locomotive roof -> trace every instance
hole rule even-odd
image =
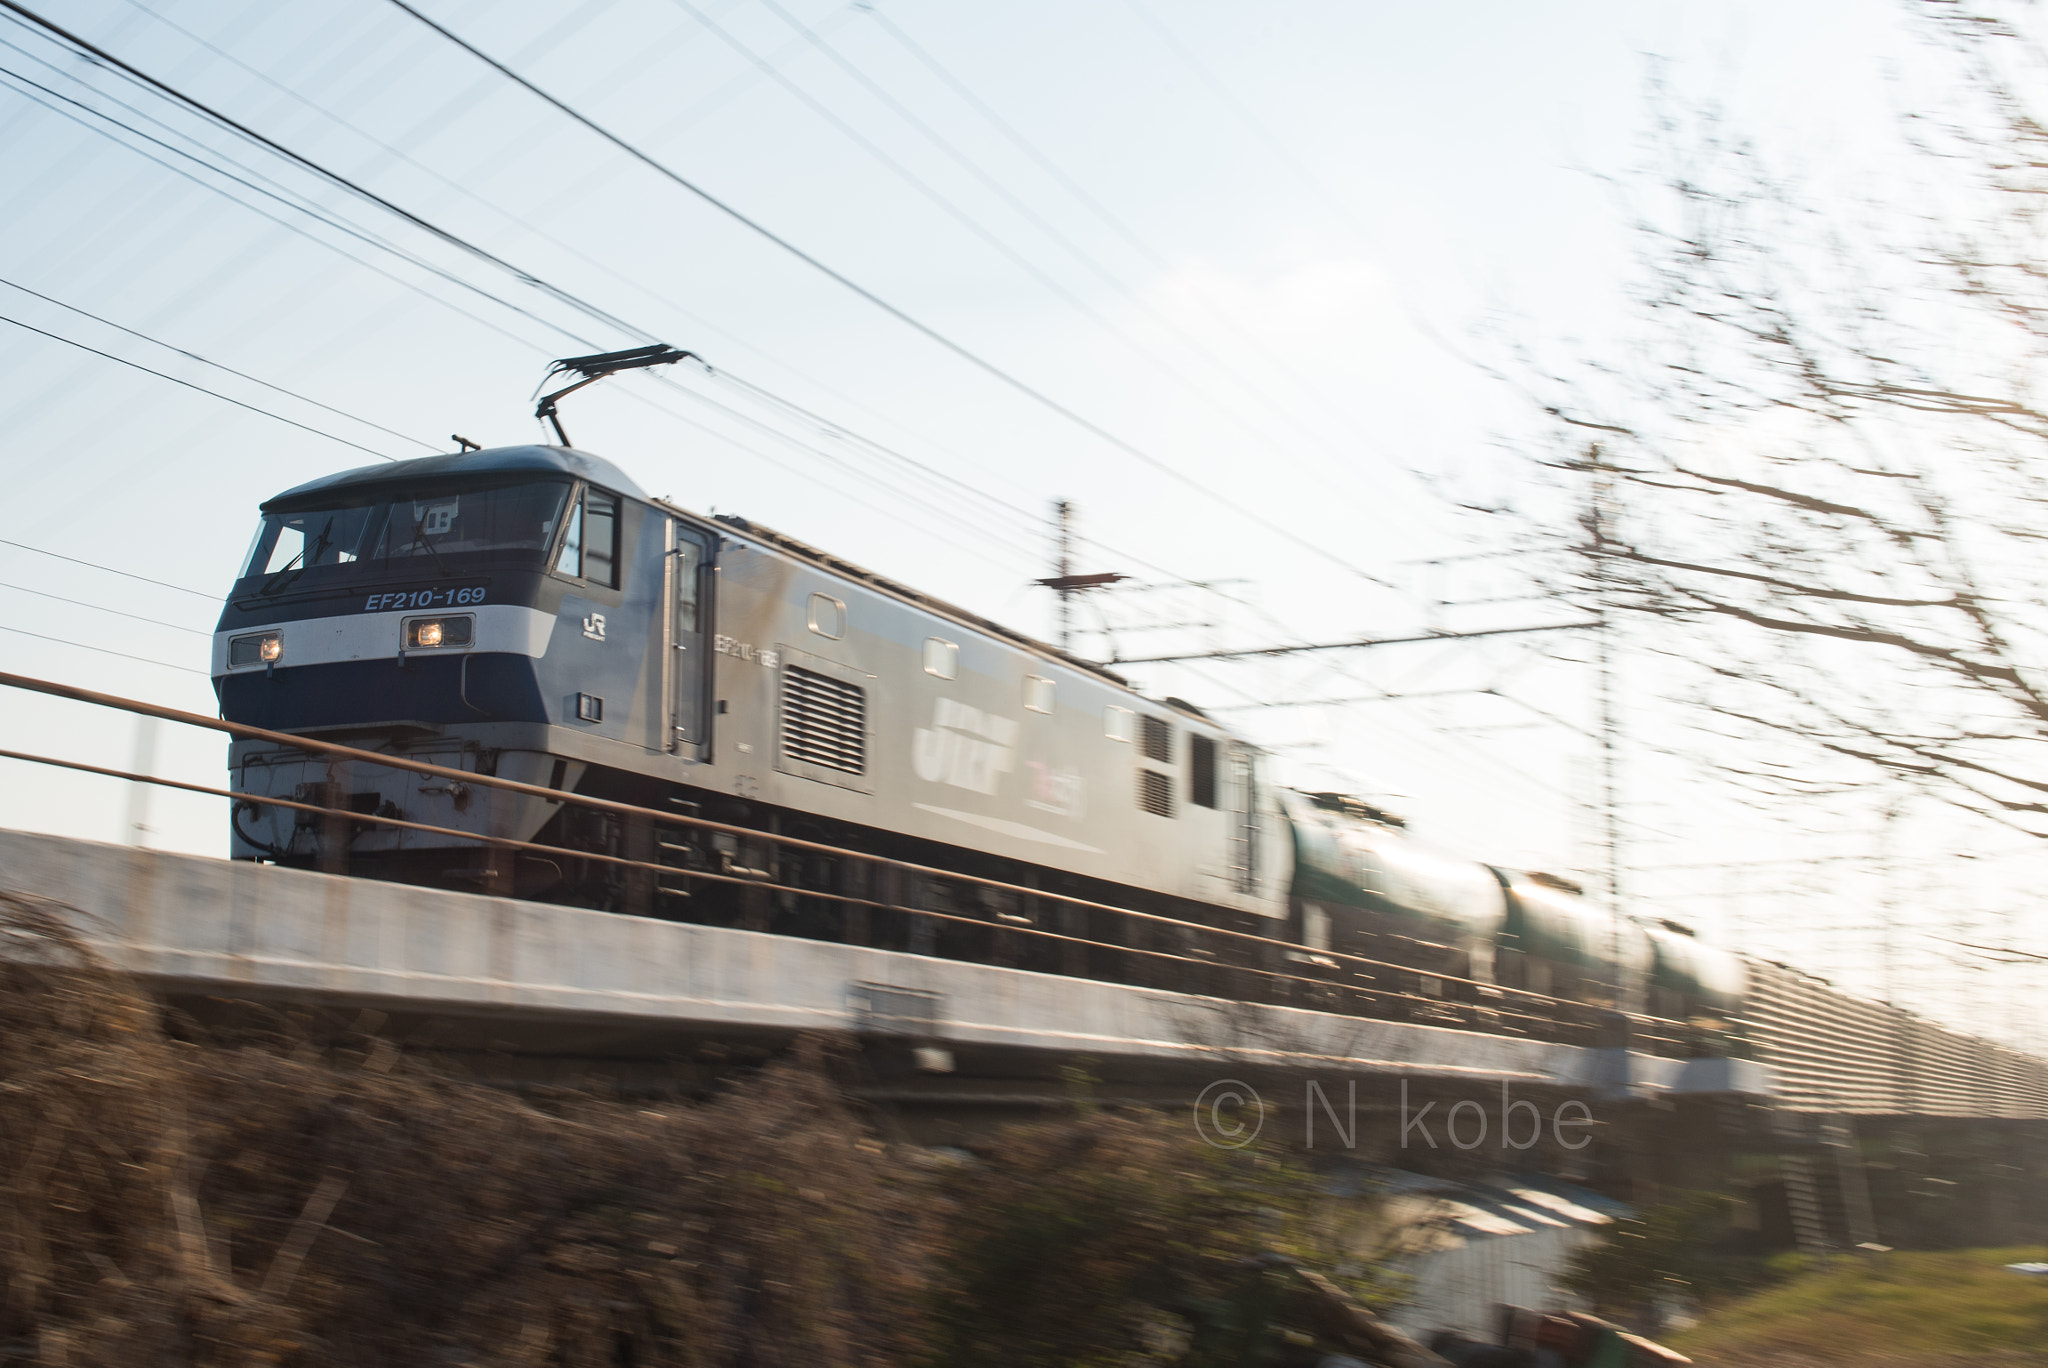
[[[261,506],[265,511],[315,495],[334,493],[358,494],[384,486],[428,479],[525,473],[562,474],[584,478],[606,488],[643,501],[649,498],[636,483],[611,462],[585,452],[558,446],[524,445],[443,454],[357,468],[307,482],[273,497]]]
[[[710,520],[727,534],[750,538],[837,574],[1027,648],[1046,657],[1106,679],[1126,689],[1131,687],[1127,679],[1101,664],[1079,657],[1017,630],[897,582],[775,530],[737,515],[715,513]],[[703,517],[657,499],[656,503],[693,518]],[[1177,700],[1165,700],[1170,705],[1180,706]]]
[[[261,506],[267,512],[319,496],[339,493],[355,495],[415,481],[460,476],[486,476],[523,473],[558,473],[584,478],[605,488],[645,502],[655,503],[702,522],[703,516],[650,497],[618,467],[603,458],[571,448],[533,444],[449,453],[357,468],[307,482],[276,495]],[[906,586],[780,532],[734,515],[716,515],[710,522],[842,575],[1128,688],[1129,681],[1099,663],[1081,658],[1016,630]],[[1174,699],[1166,703],[1201,717],[1200,713]]]

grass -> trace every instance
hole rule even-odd
[[[1674,1344],[1702,1364],[2048,1364],[2048,1278],[2007,1272],[2005,1263],[2048,1260],[2048,1249],[2034,1247],[1933,1253],[1897,1252],[1870,1257],[1846,1255],[1713,1313]]]

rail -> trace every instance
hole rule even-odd
[[[794,934],[983,962],[1008,963],[1019,946],[1036,945],[1061,952],[1060,974],[1129,984],[1589,1046],[1620,1046],[1685,1058],[1724,1051],[1732,1042],[1703,1028],[1343,952],[1316,951],[1311,957],[1294,942],[691,815],[653,809],[268,729],[64,684],[0,671],[0,685],[273,744],[310,755],[401,770],[580,807],[663,828],[721,834],[842,861],[867,871],[852,892],[690,867],[444,827],[327,804],[248,793],[29,752],[0,749],[4,758],[202,795],[314,814],[336,827],[375,826],[453,837],[485,846],[612,866],[651,878],[653,895],[688,902],[690,881],[743,888],[759,903],[770,896],[833,905],[843,910],[834,938],[813,927]],[[905,881],[934,881],[1107,917],[1123,934],[1089,936],[927,907],[901,893]],[[1150,967],[1171,972],[1172,980],[1142,972]]]

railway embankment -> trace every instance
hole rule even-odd
[[[368,1031],[349,1044],[311,1043],[283,1016],[225,1038],[178,1018],[92,955],[59,908],[6,896],[0,931],[0,1353],[18,1361],[79,1365],[503,1365],[1046,1364],[1098,1359],[1240,1362],[1260,1344],[1296,1358],[1345,1347],[1369,1321],[1293,1262],[1316,1248],[1306,1177],[1266,1154],[1206,1146],[1184,1126],[1087,1108],[950,1153],[897,1142],[845,1102],[829,1042],[819,1042],[699,1103],[645,1102],[557,1087],[513,1093],[431,1073]]]

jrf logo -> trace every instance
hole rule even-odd
[[[994,716],[952,699],[941,699],[936,702],[933,727],[916,729],[913,734],[913,769],[920,779],[993,795],[1002,776],[1015,768],[1015,748],[1021,724],[1015,719]]]

